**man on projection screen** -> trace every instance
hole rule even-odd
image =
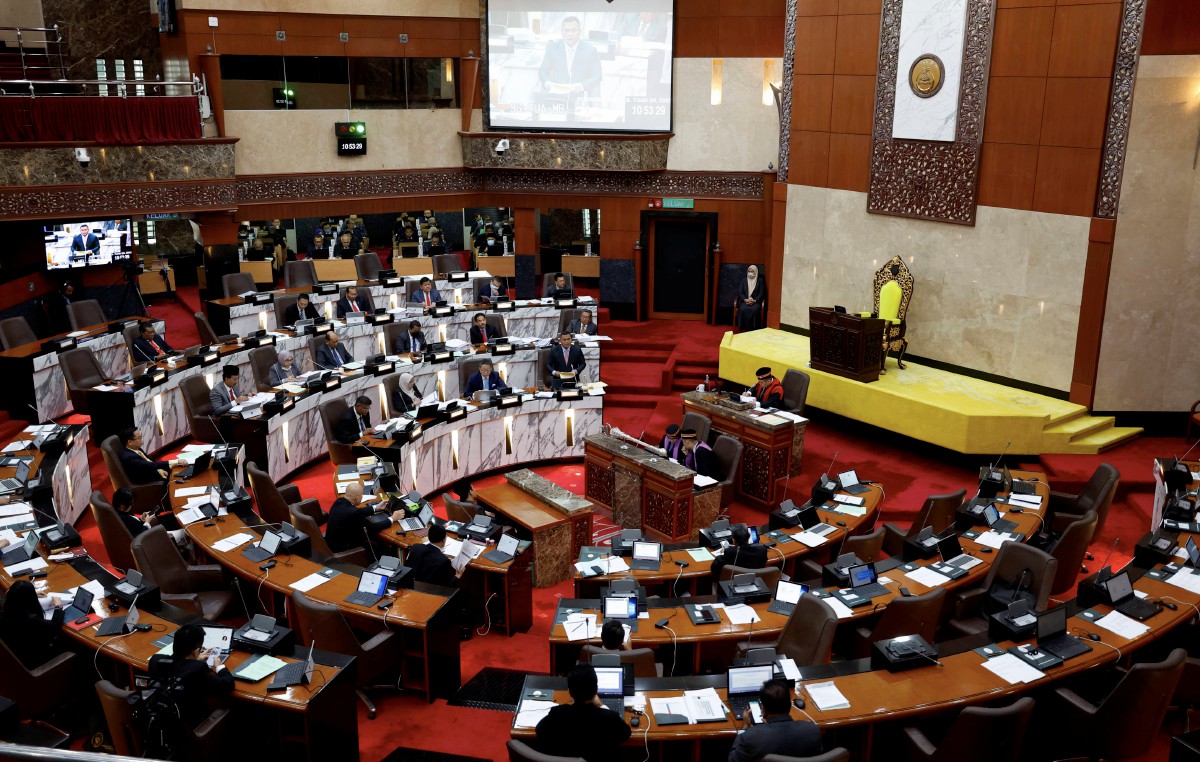
[[[539,71],[539,84],[544,92],[559,95],[567,95],[572,106],[575,98],[581,94],[594,98],[600,96],[600,84],[603,72],[599,53],[593,45],[580,39],[582,31],[580,19],[575,16],[567,16],[561,23],[562,40],[551,42],[547,47]]]

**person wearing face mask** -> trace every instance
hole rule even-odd
[[[489,231],[479,242],[477,253],[480,256],[501,256],[504,254],[503,245],[495,233],[491,231],[489,225]]]
[[[268,380],[271,386],[276,387],[284,384],[298,381],[300,372],[295,362],[293,352],[284,350],[278,353],[277,362],[270,368]]]

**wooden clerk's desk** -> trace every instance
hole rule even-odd
[[[576,278],[599,278],[601,257],[597,255],[588,256],[563,254],[561,260],[561,271],[570,273]]]
[[[886,320],[861,316],[836,311],[832,308],[810,307],[810,366],[814,369],[864,382],[877,381],[882,367],[881,360],[883,336]]]

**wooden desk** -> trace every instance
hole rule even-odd
[[[811,368],[864,382],[879,380],[881,364],[883,333],[886,321],[876,318],[865,318],[847,313],[838,313],[833,308],[809,307],[810,332]]]
[[[548,587],[572,577],[574,561],[580,548],[592,541],[592,512],[590,508],[580,508],[569,515],[539,499],[512,482],[478,489],[476,493],[481,504],[493,509],[519,528],[519,533],[532,540],[534,555],[534,571],[533,586]]]
[[[644,528],[651,536],[671,543],[696,539],[699,528],[710,526],[720,513],[720,488],[714,485],[701,489],[695,489],[693,471],[606,434],[596,434],[585,439],[586,498],[611,509],[615,524],[628,528]]]
[[[576,278],[600,278],[600,256],[564,255],[562,256],[561,271],[570,273]]]
[[[784,499],[788,478],[800,473],[807,419],[796,422],[780,416],[732,409],[715,402],[716,395],[706,392],[689,391],[681,394],[683,412],[693,411],[710,418],[714,431],[731,436],[743,443],[743,453],[738,475],[735,481],[738,494],[750,502],[771,510]]]
[[[256,285],[260,285],[273,286],[275,282],[274,265],[273,261],[243,261],[239,263],[239,272],[252,274]]]
[[[138,276],[140,290],[145,295],[152,295],[176,291],[175,270],[164,265],[161,265],[152,269],[148,269]]]
[[[502,256],[483,256],[477,257],[476,262],[477,267],[482,270],[486,270],[492,275],[507,278],[515,278],[515,269],[516,255],[509,254]]]
[[[357,269],[353,259],[313,259],[319,281],[323,282],[336,281],[358,281]]]

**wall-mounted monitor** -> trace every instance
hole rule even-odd
[[[489,116],[492,129],[591,131],[665,132],[671,131],[673,0],[613,0],[606,5],[568,0],[490,0],[488,7],[488,40]]]
[[[47,270],[62,270],[127,262],[131,258],[133,235],[132,224],[129,218],[107,219],[57,223],[44,226],[45,257]]]

